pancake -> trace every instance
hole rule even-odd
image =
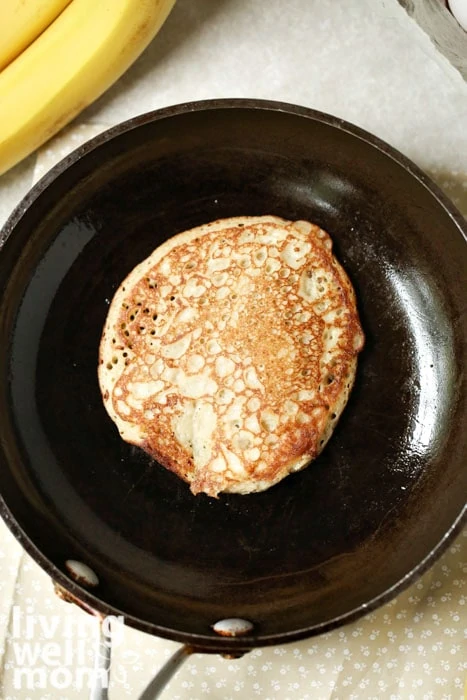
[[[125,441],[138,446],[189,484],[192,492],[216,497],[221,492],[245,494],[264,490],[309,464],[326,445],[347,402],[355,377],[358,354],[364,342],[352,284],[333,254],[331,237],[319,227],[303,220],[292,222],[273,216],[222,219],[179,234],[167,240],[125,278],[112,300],[101,339],[98,375],[105,408]]]

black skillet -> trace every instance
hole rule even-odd
[[[467,364],[467,251],[465,222],[432,182],[408,160],[373,136],[336,118],[292,105],[248,100],[221,100],[181,105],[135,118],[91,140],[60,163],[31,190],[5,226],[0,257],[0,415],[0,512],[23,546],[61,587],[101,614],[122,614],[131,626],[208,651],[233,653],[315,635],[351,621],[393,597],[433,563],[463,525],[467,487],[467,396],[464,371]],[[354,283],[367,342],[349,404],[328,447],[313,465],[264,493],[248,496],[194,497],[186,485],[138,450],[123,443],[103,408],[96,377],[98,343],[110,300],[124,276],[168,236],[215,218],[267,214],[314,221],[331,233],[338,256]],[[100,585],[92,593],[71,580],[63,565],[68,558],[85,562],[99,575]],[[217,620],[234,617],[253,622],[253,630],[240,638],[220,638],[211,627]]]

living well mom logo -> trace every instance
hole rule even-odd
[[[98,655],[105,651],[105,647],[112,648],[122,643],[124,632],[124,620],[122,616],[108,616],[102,620],[100,636],[97,619],[90,616],[82,616],[78,618],[70,616],[35,614],[33,608],[28,607],[24,611],[18,606],[12,606],[9,640],[13,654],[13,687],[18,690],[25,690],[34,688],[64,690],[68,688],[79,690],[95,687],[96,683],[105,688],[109,687],[109,671],[98,663]]]

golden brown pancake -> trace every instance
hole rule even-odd
[[[110,307],[101,341],[98,376],[105,406],[125,441],[138,446],[191,485],[192,492],[216,496],[221,492],[249,493],[270,488],[290,473],[302,469],[321,452],[346,404],[354,380],[358,355],[364,341],[351,282],[333,255],[331,237],[319,227],[304,221],[290,222],[273,216],[232,218],[213,222],[171,237],[130,273],[116,292]]]

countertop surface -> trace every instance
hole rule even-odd
[[[143,112],[192,100],[222,97],[246,97],[272,99],[303,105],[341,117],[379,136],[408,156],[437,182],[463,214],[467,216],[467,84],[395,0],[300,0],[260,2],[253,0],[178,0],[161,32],[131,69],[103,96],[55,138],[0,179],[0,226],[31,186],[60,159],[83,142],[112,125]],[[358,700],[456,700],[463,698],[467,672],[467,533],[466,529],[423,577],[394,600],[355,623],[322,636],[284,646],[256,650],[237,660],[198,655],[190,657],[161,696],[178,700],[257,698],[261,700]],[[97,631],[95,619],[54,596],[51,580],[21,548],[4,524],[0,522],[0,697],[4,700],[87,699]],[[113,660],[110,678],[110,699],[136,698],[156,671],[179,645],[118,625],[112,646]]]

